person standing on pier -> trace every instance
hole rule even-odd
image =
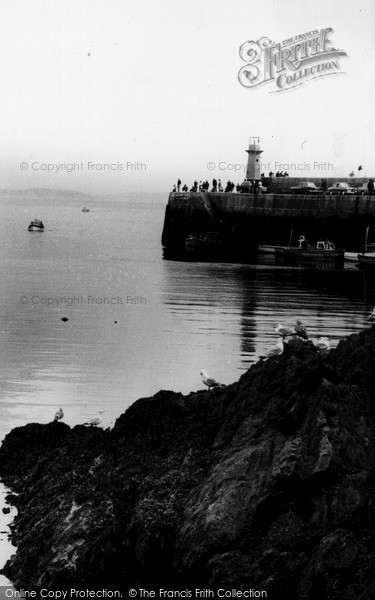
[[[217,190],[217,180],[214,178],[212,182],[213,190],[215,193]]]
[[[177,191],[180,192],[181,181],[182,180],[178,179],[177,184]]]
[[[367,186],[368,192],[368,193],[371,197],[374,193],[374,183],[372,179],[369,179]]]

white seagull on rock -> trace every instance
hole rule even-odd
[[[285,326],[281,324],[278,324],[274,329],[274,330],[277,334],[282,336],[282,338],[289,336],[295,335],[297,330],[293,327]]]
[[[55,413],[54,420],[56,422],[63,419],[64,415],[63,409],[61,408]]]
[[[328,337],[319,337],[314,343],[314,345],[319,351],[323,353],[327,352],[331,349],[330,346],[330,341]]]
[[[201,370],[200,373],[203,383],[207,386],[209,391],[210,391],[211,388],[225,387],[224,385],[213,378],[211,378],[205,370]]]
[[[268,351],[265,355],[261,356],[260,355],[260,359],[265,359],[279,356],[283,353],[284,349],[284,345],[283,338],[279,337],[277,342],[275,346]]]
[[[88,426],[97,426],[102,422],[101,418],[97,417],[96,417],[92,419],[91,420],[84,423],[83,424],[83,425]]]

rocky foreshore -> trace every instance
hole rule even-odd
[[[12,430],[0,448],[0,476],[17,496],[11,498],[19,510],[11,533],[18,552],[4,567],[4,573],[19,588],[80,588],[110,583],[133,588],[156,586],[173,589],[187,587],[267,590],[268,598],[288,597],[292,599],[369,600],[374,595],[375,531],[375,331],[374,327],[339,343],[337,349],[320,355],[312,343],[294,339],[286,343],[283,355],[254,364],[236,383],[222,389],[192,393],[186,396],[166,390],[135,403],[119,418],[112,430],[80,426],[71,428],[63,423],[32,424]]]

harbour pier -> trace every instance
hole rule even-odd
[[[176,258],[183,256],[186,237],[191,233],[204,235],[207,231],[217,231],[225,242],[227,259],[242,262],[252,261],[259,245],[295,245],[299,237],[303,234],[307,240],[330,239],[336,246],[355,252],[362,252],[365,241],[366,231],[368,231],[368,243],[375,242],[375,196],[363,195],[330,195],[326,193],[314,195],[296,195],[279,192],[278,188],[289,188],[302,181],[313,181],[320,186],[322,179],[289,178],[262,178],[262,184],[267,187],[267,194],[202,192],[170,193],[166,208],[162,238],[165,257]],[[354,187],[368,180],[363,178],[341,178],[340,181],[346,181]],[[339,179],[326,179],[328,187]]]

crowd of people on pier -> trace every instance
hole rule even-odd
[[[287,171],[281,172],[283,171],[277,171],[274,177],[289,177],[289,173]],[[274,173],[271,171],[270,171],[268,176],[271,178],[274,176]],[[264,177],[264,174],[262,174],[262,177]]]
[[[173,187],[172,192],[208,192],[239,192],[244,191],[257,194],[261,190],[262,180],[265,176],[263,172],[261,175],[261,179],[246,180],[246,188],[245,186],[245,182],[241,184],[239,183],[235,184],[234,182],[228,180],[224,188],[220,178],[219,180],[213,179],[211,189],[209,181],[195,181],[190,189],[186,183],[181,188],[182,182],[179,178]],[[368,195],[374,195],[375,189],[374,181],[370,178],[368,181],[367,186]],[[326,193],[327,187],[327,180],[322,179],[321,186],[321,191]],[[289,177],[289,174],[285,171],[284,173],[277,171],[274,177]],[[275,174],[271,171],[268,176],[272,178]],[[265,191],[266,187],[262,189]]]
[[[173,188],[172,192],[189,192],[187,191],[194,192],[206,192],[210,191],[212,192],[234,192],[235,189],[238,193],[241,188],[241,184],[238,183],[237,185],[233,182],[228,180],[224,188],[222,183],[220,179],[219,180],[213,179],[212,182],[212,186],[211,191],[209,181],[200,181],[199,183],[195,180],[190,190],[186,184],[181,187],[182,182],[179,178],[176,185]]]

